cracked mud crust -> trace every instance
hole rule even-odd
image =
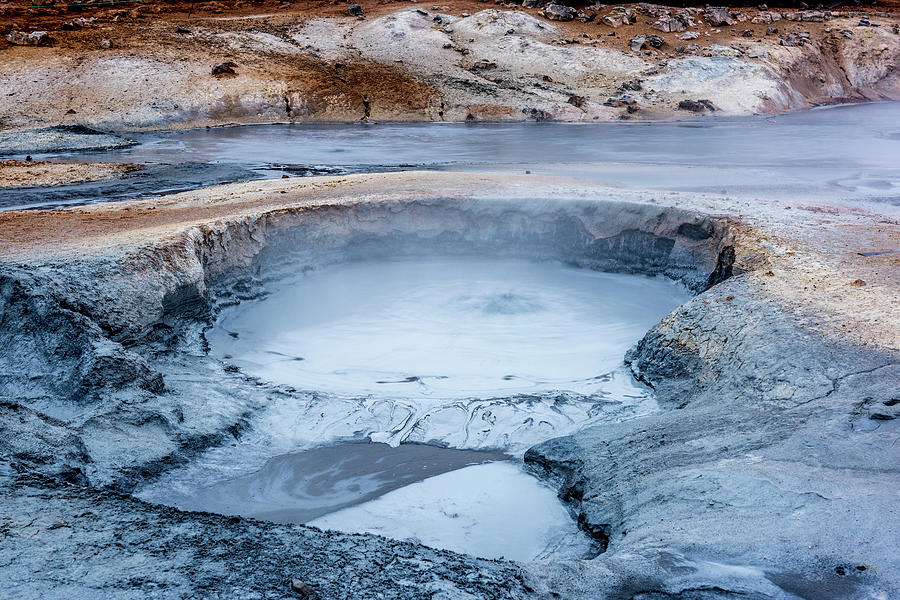
[[[411,588],[441,598],[563,597],[568,598],[879,598],[900,587],[900,516],[897,512],[900,454],[900,252],[900,220],[891,206],[878,213],[857,208],[700,194],[630,192],[568,179],[520,175],[411,172],[232,184],[157,199],[52,211],[0,213],[0,367],[6,400],[0,406],[3,501],[1,567],[20,598],[46,597],[48,581],[85,599],[114,590],[137,596],[280,597],[291,577],[305,579],[325,597],[400,598]],[[593,560],[522,565],[487,562],[369,536],[354,536],[152,507],[120,494],[197,452],[238,436],[259,403],[295,393],[250,382],[232,384],[196,376],[210,366],[194,334],[219,279],[243,273],[254,277],[288,255],[286,249],[318,251],[361,239],[366,252],[387,238],[414,248],[436,242],[478,247],[494,240],[524,255],[556,253],[595,268],[667,275],[688,284],[698,295],[662,319],[626,356],[635,376],[656,389],[661,412],[548,441],[527,451],[525,464],[556,485],[581,525],[607,548]],[[392,566],[373,569],[366,555]]]

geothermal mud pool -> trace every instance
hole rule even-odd
[[[592,541],[578,530],[554,492],[511,461],[535,443],[597,423],[654,412],[651,390],[633,381],[622,360],[625,352],[651,325],[689,296],[684,286],[661,278],[603,273],[552,262],[427,256],[338,263],[316,269],[300,264],[255,292],[257,297],[234,305],[224,304],[213,327],[206,332],[211,354],[229,370],[317,395],[323,418],[309,422],[310,404],[290,401],[264,409],[238,443],[214,450],[138,492],[139,498],[189,509],[242,515],[351,531],[365,531],[485,557],[521,560],[577,558],[591,554]],[[370,440],[396,445],[410,440],[447,447],[343,443],[297,452],[300,447],[359,435],[364,430]]]
[[[563,123],[425,123],[277,124],[126,134],[137,143],[129,148],[89,152],[79,151],[35,155],[55,160],[141,164],[145,168],[120,178],[86,184],[10,188],[0,191],[0,210],[73,205],[162,194],[238,180],[422,169],[530,172],[549,175],[572,175],[631,189],[656,189],[752,195],[796,200],[868,203],[899,205],[900,170],[896,157],[900,139],[900,102],[846,106],[748,118],[716,118],[683,122],[571,124]],[[0,151],[21,159],[26,156],[0,137]]]

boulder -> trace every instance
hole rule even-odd
[[[670,32],[681,32],[686,30],[686,25],[679,20],[673,17],[664,17],[652,23],[651,27],[660,31],[669,33]]]
[[[646,43],[652,47],[656,49],[660,48],[664,45],[665,41],[661,36],[655,35],[651,35],[647,37]]]
[[[642,50],[647,40],[647,35],[641,34],[636,36],[629,42],[629,46],[631,50],[636,52]]]
[[[704,14],[704,18],[709,25],[716,27],[726,25],[731,25],[735,23],[735,21],[727,7],[719,7],[707,6]]]
[[[542,15],[549,20],[560,21],[570,21],[574,19],[576,15],[576,11],[571,7],[559,4],[548,4],[542,11]]]
[[[624,25],[632,24],[636,22],[636,14],[633,8],[619,7],[615,7],[611,12],[604,16],[601,20],[603,23],[614,28]]]

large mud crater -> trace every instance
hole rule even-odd
[[[331,418],[308,419],[311,405],[289,401],[263,409],[239,443],[213,450],[138,492],[140,497],[182,508],[300,523],[350,532],[368,532],[485,557],[521,560],[580,558],[596,553],[595,541],[580,531],[552,489],[524,471],[518,458],[534,443],[602,421],[616,420],[655,411],[651,390],[634,381],[623,362],[624,353],[651,326],[690,295],[685,286],[660,277],[604,273],[557,262],[467,255],[412,256],[409,252],[367,260],[341,260],[316,267],[290,257],[277,267],[278,276],[249,287],[242,302],[224,302],[206,335],[211,354],[226,370],[314,396]],[[306,429],[306,440],[296,438],[297,428]]]

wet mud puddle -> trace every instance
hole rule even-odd
[[[584,557],[591,553],[591,540],[581,533],[552,489],[523,470],[520,456],[533,444],[597,423],[621,420],[656,410],[651,393],[633,380],[622,363],[623,355],[655,322],[688,297],[688,291],[664,279],[602,273],[547,262],[433,258],[348,263],[304,273],[269,286],[261,299],[225,308],[207,334],[211,354],[227,369],[296,391],[269,403],[239,442],[214,449],[137,492],[140,498],[183,508],[298,523],[351,532],[369,532],[480,556],[524,561]]]

